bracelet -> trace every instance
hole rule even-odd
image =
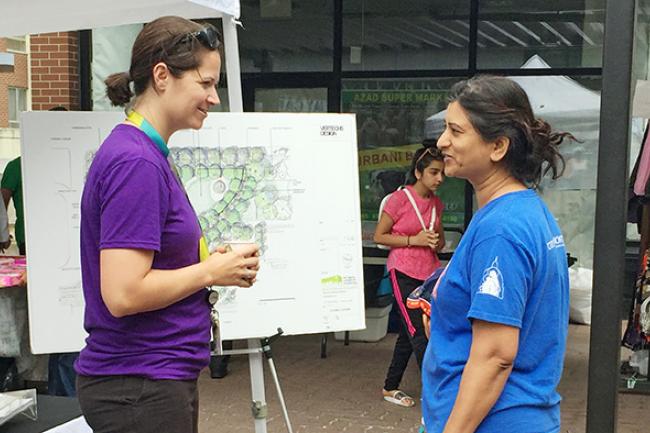
[[[407,236],[407,247],[408,247],[412,246],[410,244],[410,236]]]

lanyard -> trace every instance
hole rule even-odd
[[[127,120],[128,120],[135,125],[145,133],[154,143],[166,159],[169,155],[169,149],[167,145],[162,137],[154,127],[140,114],[134,110],[132,110],[128,113]]]
[[[127,116],[127,120],[132,123],[140,129],[151,139],[162,154],[166,158],[175,177],[180,187],[184,191],[190,205],[193,208],[174,163],[170,155],[169,149],[165,141],[156,129],[139,113],[132,109]],[[198,247],[199,257],[200,261],[203,261],[208,258],[210,254],[206,239],[204,235],[199,221],[197,216],[197,222],[202,232]]]

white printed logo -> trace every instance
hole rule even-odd
[[[478,291],[478,293],[492,296],[503,300],[503,278],[500,270],[498,266],[498,257],[496,257],[490,267],[485,270],[483,274],[483,279]]]
[[[563,237],[564,236],[560,235],[553,238],[549,241],[547,243],[547,249],[550,250],[557,248],[563,247],[565,246]]]

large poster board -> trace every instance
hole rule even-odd
[[[200,131],[180,131],[170,139],[170,150],[211,247],[234,241],[256,241],[262,246],[261,267],[256,285],[248,289],[220,288],[219,308],[223,339],[255,338],[272,335],[281,326],[287,335],[365,328],[355,117],[351,115],[327,114],[217,113],[210,115]],[[85,339],[79,251],[79,204],[85,176],[97,148],[115,125],[124,119],[121,113],[75,112],[31,112],[21,118],[22,140],[23,187],[28,257],[28,291],[31,342],[34,353],[79,351]]]

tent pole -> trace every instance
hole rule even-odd
[[[239,55],[237,29],[237,22],[233,16],[224,14],[222,20],[224,36],[224,42],[226,66],[226,72],[228,84],[228,91],[230,112],[243,112],[243,103],[241,81],[240,59]]]

